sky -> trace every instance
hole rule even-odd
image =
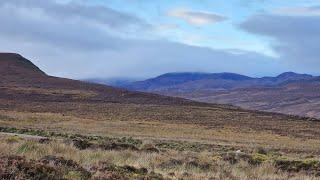
[[[273,76],[288,71],[320,75],[320,54],[318,42],[320,42],[320,0],[174,0],[29,0],[0,0],[0,52],[12,52],[19,53],[33,62],[48,74],[56,76],[79,79],[94,78],[127,78],[140,79],[153,77],[167,72],[232,72],[256,77],[267,76]]]

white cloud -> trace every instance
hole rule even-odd
[[[200,11],[191,11],[183,9],[174,9],[168,12],[168,16],[179,18],[183,20],[192,25],[204,25],[213,24],[218,22],[225,21],[227,18],[221,15],[210,12]]]

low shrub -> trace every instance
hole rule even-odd
[[[9,136],[6,140],[7,143],[11,144],[15,143],[17,143],[22,139],[18,136]]]
[[[8,156],[6,157],[1,157],[0,160],[0,179],[36,179],[34,180],[43,179],[61,179],[63,178],[63,174],[58,170],[52,167],[39,163],[35,161],[27,161],[25,158],[17,156]]]
[[[93,175],[93,179],[142,179],[146,179],[159,180],[163,179],[163,175],[152,172],[147,172],[149,171],[145,168],[137,168],[130,166],[118,166],[110,164],[106,162],[101,162],[97,165],[92,167],[91,171]]]
[[[267,155],[258,153],[254,153],[256,154],[251,155],[250,159],[248,160],[249,164],[254,165],[259,165],[264,162],[268,160],[269,159]]]
[[[318,177],[320,174],[320,161],[314,160],[307,160],[301,161],[303,160],[288,160],[282,159],[280,160],[276,160],[275,162],[275,166],[280,169],[284,171],[293,172],[307,171],[317,175]]]

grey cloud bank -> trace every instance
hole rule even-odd
[[[8,51],[17,52],[29,58],[49,74],[59,76],[74,78],[107,77],[149,77],[169,72],[188,71],[221,72],[226,71],[255,76],[274,75],[286,70],[283,61],[254,52],[242,51],[218,50],[207,48],[187,45],[166,40],[150,40],[130,37],[136,33],[142,38],[151,25],[133,15],[113,10],[106,7],[72,3],[61,4],[51,0],[47,1],[33,0],[5,0],[0,2],[0,47],[1,51]],[[286,53],[291,53],[290,47],[300,48],[292,37],[302,30],[295,30],[288,35],[284,35],[276,29],[281,25],[271,21],[268,16],[257,16],[250,19],[241,26],[250,32],[274,37],[278,40],[288,42],[275,47],[283,58],[293,58]],[[301,52],[295,51],[300,57],[304,54],[310,58],[309,63],[313,62],[318,54],[312,50],[301,50]],[[257,21],[270,21],[273,26],[260,28]],[[304,43],[307,47],[314,48],[312,38],[308,37]],[[316,32],[310,30],[315,36],[317,36]],[[310,52],[316,53],[313,55],[308,53]],[[280,23],[287,20],[280,20]]]
[[[306,71],[310,72],[315,73],[319,72],[320,68],[320,53],[319,49],[320,35],[320,16],[315,15],[309,16],[298,16],[275,14],[261,14],[252,17],[242,24],[241,23],[241,28],[245,29],[246,31],[260,35],[266,36],[274,39],[274,43],[272,45],[274,49],[280,56],[282,63],[289,65],[293,69],[299,71]]]
[[[144,26],[146,25],[144,21],[130,14],[119,12],[104,6],[89,6],[85,4],[81,3],[75,3],[78,1],[72,1],[69,3],[58,3],[52,0],[4,0],[0,2],[3,11],[8,10],[16,12],[20,12],[20,15],[27,13],[29,14],[28,18],[45,18],[41,16],[43,16],[61,21],[65,21],[70,20],[74,21],[78,19],[82,21],[95,22],[100,23],[109,27],[110,28],[119,28],[123,27],[126,28],[130,26]]]

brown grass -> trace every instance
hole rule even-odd
[[[36,103],[26,104],[16,104],[8,110],[1,110],[0,126],[40,129],[54,131],[84,134],[91,134],[113,136],[130,136],[142,139],[176,140],[180,141],[199,142],[219,145],[232,146],[241,149],[253,149],[258,147],[262,147],[270,149],[277,149],[283,152],[288,153],[320,154],[320,142],[319,138],[320,132],[319,123],[298,120],[282,119],[276,116],[275,118],[266,116],[260,118],[256,117],[257,115],[246,112],[224,112],[220,109],[192,107],[179,107],[159,106],[124,104],[93,104],[79,103],[75,104],[71,103],[48,103],[44,106]],[[226,118],[235,118],[231,120],[223,120],[223,116]]]
[[[307,175],[304,173],[298,173],[292,174],[280,171],[269,161],[257,166],[252,165],[245,161],[241,161],[236,164],[231,164],[225,161],[218,155],[214,152],[205,152],[198,153],[187,151],[179,152],[172,150],[159,153],[148,153],[132,151],[113,151],[91,150],[79,150],[71,145],[65,144],[60,141],[55,140],[47,144],[40,144],[36,142],[21,140],[10,144],[7,140],[8,137],[0,137],[0,155],[15,155],[24,156],[30,159],[38,160],[47,155],[53,155],[67,159],[74,160],[82,166],[88,168],[101,162],[109,162],[107,163],[120,166],[129,165],[138,168],[146,167],[150,171],[154,171],[163,175],[168,178],[199,179],[207,179],[211,178],[226,179],[310,179],[315,178],[311,175]],[[172,159],[175,159],[176,161],[181,163],[172,164]],[[193,165],[188,165],[188,162],[193,162]],[[200,166],[208,164],[211,166]]]

